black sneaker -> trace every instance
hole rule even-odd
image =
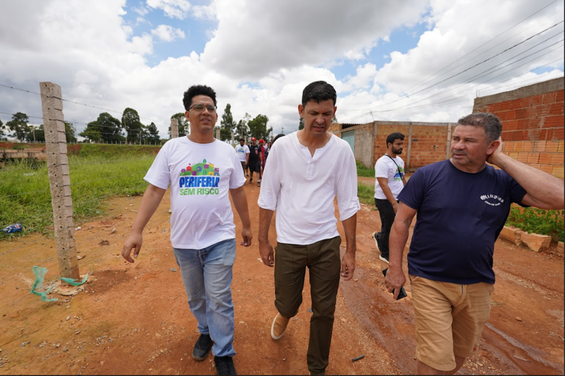
[[[209,354],[213,344],[211,337],[207,334],[201,334],[194,346],[193,351],[192,357],[196,360],[201,361],[205,360],[208,355]]]
[[[216,370],[218,375],[237,375],[232,358],[233,357],[227,356],[221,357],[215,356],[214,359]]]

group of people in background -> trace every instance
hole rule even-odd
[[[250,138],[251,142],[246,144],[244,138],[239,138],[239,143],[235,147],[235,151],[239,158],[246,177],[249,177],[249,184],[252,184],[255,175],[257,186],[261,186],[261,180],[268,156],[272,146],[276,140],[285,135],[281,133],[275,136],[272,141],[266,142],[261,138],[258,142],[255,136]]]
[[[354,155],[348,143],[328,131],[337,110],[335,88],[325,81],[314,81],[304,88],[297,113],[303,120],[305,128],[273,140],[265,156],[254,138],[248,146],[243,138],[235,148],[214,138],[214,128],[218,118],[215,91],[206,85],[193,85],[184,93],[183,102],[191,130],[188,136],[169,140],[160,150],[144,179],[149,183],[130,232],[123,245],[122,256],[132,264],[141,251],[143,230],[169,187],[171,204],[170,237],[175,259],[179,266],[190,309],[196,319],[200,335],[193,347],[192,356],[195,361],[203,361],[212,352],[217,375],[237,375],[234,362],[234,307],[231,290],[236,252],[236,233],[230,196],[241,221],[240,246],[251,247],[253,238],[245,188],[247,165],[250,184],[255,176],[259,187],[259,254],[265,266],[273,269],[274,307],[270,334],[273,341],[281,339],[301,306],[305,275],[309,272],[312,307],[306,362],[310,374],[325,374],[329,359],[337,295],[341,281],[350,281],[355,273],[357,212],[361,209],[357,193],[357,173]],[[417,217],[407,260],[415,320],[417,371],[421,374],[445,374],[457,372],[466,358],[476,352],[483,327],[488,319],[494,282],[493,259],[494,243],[504,225],[512,204],[559,210],[564,209],[564,186],[562,180],[511,158],[502,152],[501,123],[493,114],[477,113],[461,118],[452,134],[451,158],[419,169],[406,180],[402,155],[404,135],[394,132],[386,138],[387,152],[375,164],[375,203],[381,218],[381,230],[372,234],[382,259],[390,269],[385,278],[385,287],[396,299],[406,281],[403,266],[403,255],[412,220]],[[268,237],[273,214],[276,218],[276,242]],[[343,226],[344,244],[337,228],[338,219]]]
[[[261,185],[261,179],[272,144],[275,140],[285,134],[278,134],[272,141],[266,142],[262,139],[257,141],[256,137],[251,137],[251,142],[246,145],[244,137],[239,139],[239,143],[235,147],[235,152],[237,153],[246,177],[249,177],[249,184],[253,184],[253,177],[256,176],[257,187]]]

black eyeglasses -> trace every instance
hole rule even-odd
[[[213,113],[216,111],[216,107],[212,105],[196,104],[189,106],[189,110],[193,109],[198,112],[202,112],[205,108],[209,113]]]

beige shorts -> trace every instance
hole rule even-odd
[[[415,318],[416,335],[417,345],[416,356],[419,361],[433,368],[443,371],[451,371],[456,367],[455,356],[462,357],[469,357],[475,354],[483,327],[490,315],[490,298],[495,286],[488,283],[480,283],[464,285],[435,281],[410,275],[412,300]]]

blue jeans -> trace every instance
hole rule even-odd
[[[173,248],[176,261],[180,268],[189,306],[198,323],[198,329],[201,334],[209,334],[213,341],[212,354],[219,357],[236,355],[233,348],[234,332],[234,309],[231,291],[231,284],[233,277],[233,266],[235,259],[236,239],[230,239],[212,245],[203,249],[179,249]]]

